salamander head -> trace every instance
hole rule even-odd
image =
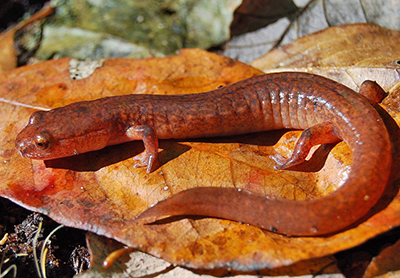
[[[48,133],[43,131],[39,131],[35,126],[40,123],[43,118],[46,112],[38,111],[32,114],[29,121],[28,125],[17,135],[15,142],[15,146],[20,155],[24,157],[37,158],[44,158],[48,155],[46,151],[52,148],[54,139]]]
[[[31,136],[26,136],[28,135],[25,129],[17,137],[15,141],[15,146],[20,155],[24,157],[43,159],[45,159],[50,156],[51,152],[47,151],[53,147],[53,140],[49,134],[45,132],[36,133]]]
[[[106,146],[108,139],[103,136],[103,132],[98,130],[93,130],[93,126],[96,124],[87,117],[78,118],[78,121],[73,121],[72,116],[63,115],[62,108],[48,111],[40,111],[34,112],[30,118],[29,122],[21,132],[17,136],[15,142],[15,147],[21,156],[33,159],[39,159],[43,160],[52,159],[70,156],[90,151],[101,149]]]

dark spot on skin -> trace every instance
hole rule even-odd
[[[67,91],[67,87],[68,88],[66,84],[62,83],[61,83],[57,85],[58,88],[65,91],[66,89]]]

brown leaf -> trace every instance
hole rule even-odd
[[[7,30],[0,35],[0,72],[6,71],[17,67],[17,56],[15,51],[14,40],[14,36],[16,32],[22,29],[32,23],[45,17],[49,15],[53,12],[53,8],[48,4],[47,4],[37,13],[31,16],[31,17]]]
[[[160,59],[126,60],[121,59],[107,60],[88,77],[80,80],[71,80],[69,70],[70,59],[56,60],[12,70],[0,76],[0,117],[4,119],[0,127],[1,143],[0,154],[3,162],[0,167],[0,194],[30,209],[44,213],[63,224],[84,229],[113,238],[123,243],[162,258],[172,263],[195,268],[228,268],[236,270],[247,271],[286,266],[308,259],[323,257],[357,245],[399,224],[400,198],[394,198],[395,189],[389,190],[378,207],[382,210],[358,226],[336,235],[324,238],[299,237],[293,238],[264,231],[258,228],[226,220],[212,219],[181,219],[160,225],[141,225],[131,220],[151,205],[187,188],[198,186],[213,186],[240,187],[264,194],[298,200],[316,198],[329,194],[345,179],[350,160],[349,150],[344,143],[338,144],[328,155],[325,164],[317,159],[317,169],[308,168],[310,172],[276,171],[273,167],[276,163],[268,156],[278,153],[285,156],[292,150],[294,141],[300,132],[292,131],[284,133],[277,131],[226,138],[194,140],[184,142],[171,140],[160,141],[162,168],[148,175],[145,169],[134,169],[131,157],[144,149],[140,141],[109,147],[103,150],[45,163],[19,157],[13,145],[16,134],[23,128],[34,108],[47,109],[84,99],[88,100],[111,95],[137,93],[170,94],[192,93],[210,90],[261,73],[253,68],[217,55],[198,50],[183,50],[179,56]],[[397,124],[393,123],[389,130],[397,136]],[[398,141],[394,141],[395,159],[398,149]],[[326,155],[326,151],[316,150],[321,156]],[[394,167],[400,165],[396,159]]]
[[[246,275],[240,275],[244,272],[235,272],[230,269],[207,270],[203,269],[197,270],[193,272],[180,267],[174,266],[162,260],[141,252],[129,250],[132,248],[125,248],[119,243],[92,233],[88,233],[86,239],[91,255],[90,269],[79,275],[80,278],[99,277],[148,277],[176,277],[195,278],[200,277],[204,278],[221,277],[248,277],[247,275],[253,274],[258,276],[265,275],[276,276],[295,275],[305,275],[311,273],[337,273],[341,272],[335,266],[336,259],[332,256],[326,257],[309,261],[302,261],[289,267],[284,267],[272,270],[246,272]],[[105,261],[112,257],[115,253],[123,250],[123,254],[108,268],[103,267]]]
[[[110,239],[91,233],[87,233],[86,239],[91,255],[91,268],[78,276],[82,278],[89,277],[145,277],[147,276],[151,277],[164,272],[167,270],[172,268],[170,264],[164,261],[143,253],[133,251],[129,248],[124,248],[124,245]],[[123,253],[107,268],[104,267],[104,261],[110,257],[110,254],[115,254],[115,252]]]
[[[126,270],[126,262],[129,261],[129,253],[126,253],[120,256],[118,260],[114,261],[114,263],[108,268],[103,267],[103,262],[111,253],[124,248],[124,245],[113,240],[90,233],[87,233],[86,238],[91,257],[89,275],[92,273],[93,277],[100,277],[105,274],[115,272],[122,272]]]
[[[400,259],[398,255],[400,254],[400,240],[393,244],[392,246],[388,247],[382,251],[379,255],[374,258],[373,259],[367,268],[364,274],[363,278],[384,277],[396,277],[392,274],[396,275],[395,272],[400,275]]]
[[[231,35],[234,36],[254,31],[269,24],[286,15],[288,16],[294,14],[298,9],[294,3],[290,0],[267,0],[269,1],[261,0],[244,0],[240,5],[235,11],[233,20],[231,24]]]
[[[255,10],[251,4],[238,19],[235,18],[231,28],[234,34],[235,21],[243,21],[243,25],[251,27],[256,23],[262,22],[266,22],[265,16],[269,20],[274,19],[274,23],[253,32],[238,36],[234,36],[231,41],[227,42],[222,53],[226,56],[233,57],[243,62],[249,62],[260,57],[276,47],[289,44],[297,39],[333,26],[339,26],[344,24],[363,23],[369,23],[378,25],[389,29],[398,30],[399,22],[399,6],[396,2],[390,1],[382,1],[378,2],[374,0],[355,1],[339,0],[315,0],[304,2],[295,2],[299,9],[294,15],[290,16],[291,9],[281,9],[286,6],[284,1],[280,1],[278,6],[268,11],[262,11],[269,7],[271,1],[264,1],[264,7],[255,7]],[[258,3],[258,1],[247,1],[253,3]],[[242,4],[247,5],[246,0]],[[260,14],[264,12],[262,16],[256,16]],[[238,13],[243,13],[239,10],[235,15]],[[334,38],[339,37],[334,34]],[[317,41],[316,44],[322,45]],[[322,46],[321,51],[325,48]]]
[[[265,55],[253,61],[251,65],[264,71],[264,72],[293,70],[311,72],[328,77],[355,89],[366,79],[372,79],[378,82],[385,90],[389,91],[396,83],[400,81],[399,75],[400,31],[387,29],[373,24],[349,24],[328,28],[322,31],[311,34],[298,39],[292,43],[276,48]]]

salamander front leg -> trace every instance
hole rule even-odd
[[[329,122],[325,122],[311,127],[304,130],[295,145],[294,150],[290,158],[286,159],[281,158],[276,159],[280,165],[276,165],[275,168],[280,170],[289,168],[293,166],[298,165],[304,162],[306,158],[312,147],[319,144],[336,143],[342,141],[335,133],[333,124]]]
[[[135,168],[142,167],[147,167],[147,173],[153,172],[155,170],[160,166],[159,160],[158,149],[158,139],[155,131],[153,127],[144,125],[130,127],[125,134],[133,140],[143,140],[145,151],[141,154],[134,157],[132,159],[139,162],[134,165]]]

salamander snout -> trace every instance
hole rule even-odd
[[[15,143],[15,147],[19,154],[23,157],[43,159],[49,155],[49,150],[52,144],[51,137],[47,133],[43,132],[31,135],[26,130],[22,130],[16,138]]]
[[[33,149],[32,142],[31,140],[27,140],[18,135],[15,141],[15,147],[19,154],[23,157],[30,157],[30,153],[31,154]]]

